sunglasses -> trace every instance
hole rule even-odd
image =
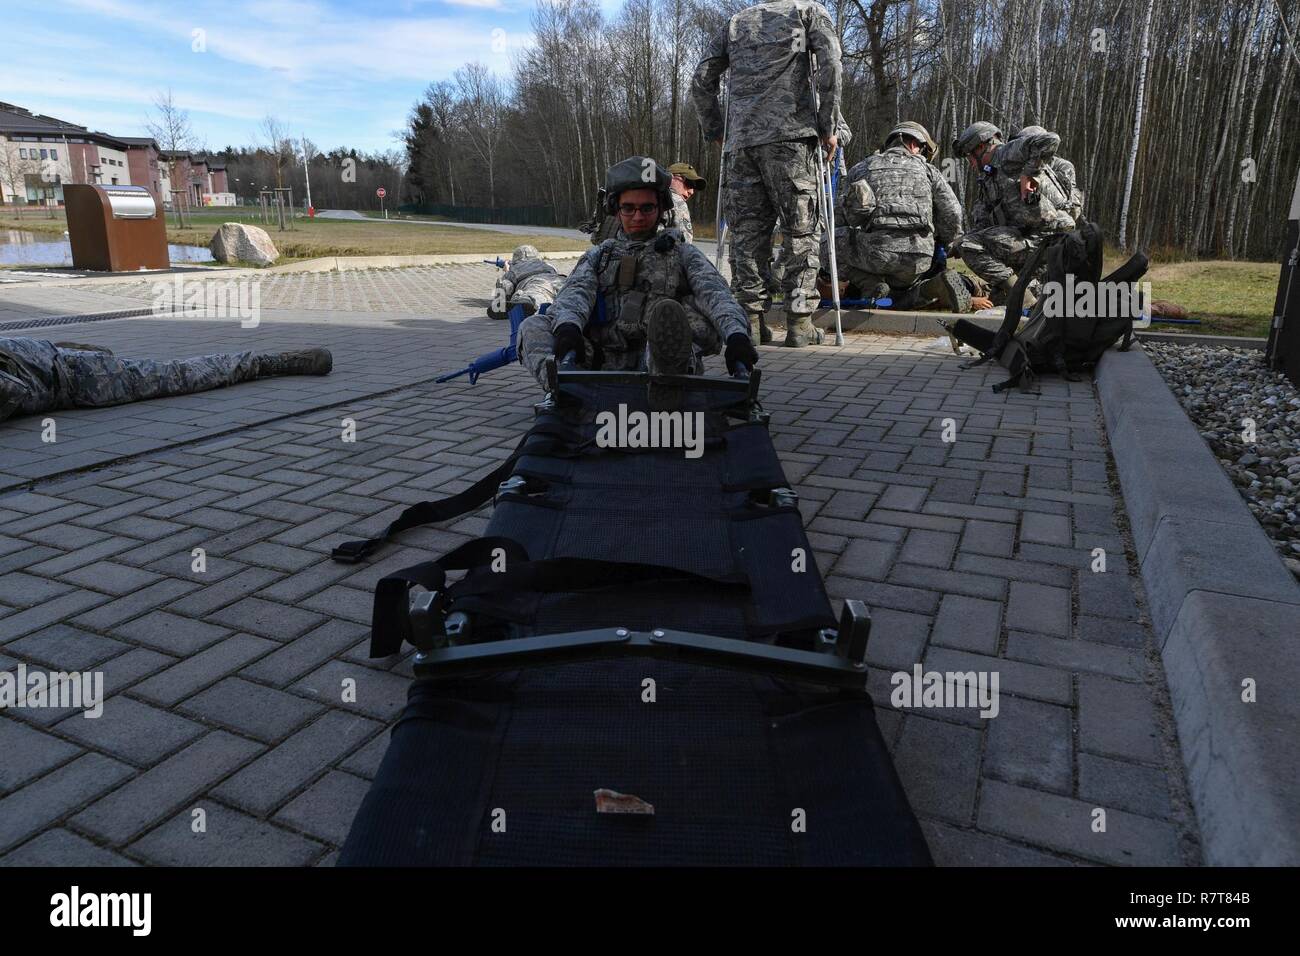
[[[642,215],[649,215],[657,211],[659,207],[657,203],[645,203],[638,205],[627,203],[622,203],[618,208],[621,215],[630,217],[639,213]]]

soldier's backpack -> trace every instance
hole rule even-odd
[[[995,332],[963,318],[944,326],[955,338],[981,352],[979,360],[962,366],[969,369],[993,360],[1008,370],[1010,378],[992,387],[997,393],[1017,385],[1029,391],[1038,375],[1052,371],[1072,381],[1078,379],[1074,373],[1096,364],[1103,353],[1118,341],[1122,352],[1130,347],[1134,322],[1141,310],[1140,300],[1128,290],[1148,271],[1148,258],[1140,252],[1133,255],[1125,264],[1102,279],[1102,232],[1096,224],[1084,221],[1075,231],[1047,238],[1020,272],[1020,279],[1009,296],[1003,325]],[[1021,317],[1026,288],[1045,258],[1047,263],[1045,291],[1032,308],[1022,329],[1015,331]],[[1119,295],[1109,295],[1105,290],[1122,288]],[[1098,281],[1111,285],[1098,287]]]

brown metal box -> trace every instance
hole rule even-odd
[[[143,187],[63,184],[69,238],[74,268],[115,272],[169,268],[169,261],[165,224],[151,193]]]

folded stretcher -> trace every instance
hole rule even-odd
[[[410,508],[377,539],[343,544],[334,557],[358,561],[405,527],[452,518],[494,498],[486,535],[434,560],[388,575],[376,588],[371,654],[384,657],[411,643],[417,680],[341,854],[340,865],[755,864],[929,864],[928,850],[890,761],[864,688],[870,620],[862,603],[848,600],[837,622],[757,399],[758,378],[661,377],[682,389],[682,412],[705,424],[702,452],[689,458],[682,447],[609,447],[597,438],[614,417],[647,414],[645,373],[551,371],[552,391],[512,455],[470,490]]]

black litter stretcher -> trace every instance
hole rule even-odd
[[[654,381],[681,390],[681,411],[704,423],[703,449],[606,447],[596,438],[613,417],[648,413],[646,373],[558,370],[550,366],[551,392],[512,455],[467,492],[409,508],[378,538],[341,544],[336,560],[360,561],[403,529],[465,513],[494,500],[485,535],[438,558],[386,576],[376,588],[371,655],[379,658],[413,645],[416,679],[385,756],[342,849],[338,865],[930,865],[930,855],[882,739],[865,686],[870,617],[861,602],[847,601],[837,621],[757,399],[760,377],[664,376]]]

